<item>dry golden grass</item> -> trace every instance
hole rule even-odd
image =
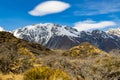
[[[18,49],[18,52],[22,55],[27,55],[31,57],[31,59],[35,60],[35,55],[26,48],[22,47]]]
[[[84,57],[82,58],[87,57],[94,57],[100,55],[104,55],[109,56],[107,53],[94,46],[87,42],[83,42],[85,43],[82,43],[78,46],[76,46],[72,48],[68,51],[67,51],[62,54],[66,56],[77,57]]]
[[[23,75],[21,74],[5,74],[7,75],[0,73],[0,80],[23,80]]]
[[[44,79],[38,79],[40,80],[58,80],[58,78],[56,79],[56,76],[61,76],[62,73],[62,76],[63,78],[65,74],[68,73],[71,78],[72,76],[72,80],[95,80],[93,79],[98,80],[119,80],[120,78],[120,57],[118,56],[97,56],[93,58],[89,58],[89,57],[83,59],[82,57],[82,59],[78,57],[76,57],[72,58],[68,56],[56,55],[47,55],[49,56],[40,57],[42,56],[36,58],[41,59],[37,61],[39,62],[35,65],[39,68],[35,68],[28,70],[26,73],[25,71],[25,75],[27,72],[27,76],[29,77],[36,76],[40,77],[36,74],[38,74],[42,72],[42,78]],[[0,80],[22,80],[22,75],[14,75],[14,78],[13,75],[0,75]],[[41,65],[46,66],[50,66],[48,67],[43,67],[39,72],[39,69],[40,67],[37,66],[43,66]],[[33,79],[29,78],[31,79],[23,79],[26,80],[35,80],[37,79]],[[67,80],[65,79],[59,79],[62,80]],[[63,71],[67,72],[66,73],[64,74],[64,72]],[[50,71],[55,70],[52,72]]]
[[[63,55],[61,54],[67,51],[68,50],[64,50],[56,49],[50,49],[54,52],[58,54],[56,55]]]

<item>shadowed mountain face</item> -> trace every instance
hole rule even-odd
[[[39,24],[26,26],[20,29],[18,29],[14,31],[13,32],[14,36],[15,36],[22,39],[27,40],[31,42],[35,42],[43,45],[49,48],[54,49],[69,49],[74,46],[76,46],[83,42],[88,42],[94,45],[99,48],[108,52],[112,50],[113,49],[120,49],[120,37],[113,34],[107,33],[103,31],[97,30],[93,30],[92,32],[88,32],[82,31],[80,32],[73,28],[67,26],[63,26],[56,24],[48,23],[44,23],[46,24]]]
[[[47,44],[45,45],[48,47],[52,49],[62,49],[63,50],[68,49],[79,44],[79,43],[80,42],[76,41],[80,39],[76,37],[74,38],[69,36],[63,35],[65,36],[57,36],[51,37]]]
[[[120,49],[120,37],[113,35],[111,35],[103,31],[98,30],[94,30],[90,33],[91,32],[87,32],[87,33],[83,31],[82,33],[81,31],[81,37],[80,39],[82,42],[86,41],[90,43],[103,50],[108,52],[112,50],[113,49]]]
[[[40,45],[41,44],[31,43],[21,39],[19,39],[13,36],[14,35],[8,32],[0,32],[0,71],[4,72],[8,73],[6,72],[11,72],[18,73],[22,72],[29,68],[33,66],[32,63],[36,58],[37,55],[42,55],[42,56],[44,55],[53,53],[52,51],[47,48]]]

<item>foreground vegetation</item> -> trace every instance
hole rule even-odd
[[[93,59],[89,58],[83,59],[67,57],[54,55],[55,56],[51,55],[50,56],[46,56],[43,58],[39,58],[41,62],[40,64],[39,62],[38,65],[30,69],[27,69],[27,71],[21,74],[11,73],[6,74],[1,73],[0,78],[0,80],[38,80],[36,79],[41,80],[119,80],[120,78],[120,57],[118,56],[110,56],[112,57],[101,56]],[[50,67],[45,67],[41,66],[41,64],[45,66],[49,66]],[[36,65],[38,63],[33,63]]]
[[[66,75],[68,74],[58,69],[52,69],[48,67],[36,67],[38,68],[33,68],[27,71],[24,75],[24,80],[70,80],[70,76]]]
[[[78,57],[64,56],[61,52],[61,55],[56,53],[57,54],[51,55],[41,56],[37,57],[35,61],[33,63],[32,61],[32,66],[28,68],[25,68],[25,72],[18,73],[14,72],[5,73],[8,71],[2,72],[2,75],[0,75],[0,80],[33,80],[38,80],[36,79],[45,80],[59,80],[55,77],[62,77],[60,80],[118,80],[120,79],[120,56],[112,55],[107,56],[105,55],[98,55],[94,57],[87,57],[89,56],[82,58]],[[30,64],[23,63],[22,66],[27,66]],[[6,69],[7,68],[9,69],[9,65],[8,68],[6,65]],[[18,63],[19,65],[21,64],[19,63]],[[46,67],[43,67],[44,66]],[[20,79],[17,79],[18,78]]]

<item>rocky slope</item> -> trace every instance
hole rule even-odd
[[[48,23],[44,23],[46,24],[38,24],[26,26],[22,28],[18,29],[14,31],[13,32],[14,36],[18,37],[19,38],[33,42],[36,42],[41,44],[49,48],[56,49],[69,49],[74,46],[78,45],[83,42],[89,42],[99,48],[106,51],[109,51],[113,49],[120,49],[120,37],[112,34],[107,33],[103,31],[98,30],[94,30],[91,32],[87,32],[83,31],[79,32],[75,29],[67,26],[63,26],[56,24]]]

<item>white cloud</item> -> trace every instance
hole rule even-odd
[[[74,28],[75,28],[79,31],[81,31],[85,30],[85,31],[93,29],[97,29],[109,27],[117,25],[116,24],[116,23],[112,21],[104,21],[98,22],[91,20],[84,20],[86,21],[82,21],[75,23]]]
[[[48,1],[41,3],[34,8],[33,10],[29,11],[29,14],[35,16],[42,16],[50,14],[62,12],[67,9],[70,8],[70,4],[60,1]]]

